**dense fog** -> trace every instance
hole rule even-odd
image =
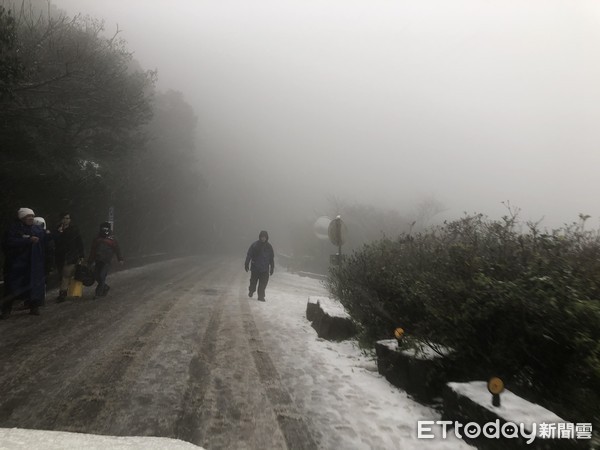
[[[479,211],[496,219],[507,212],[506,203],[521,209],[520,217],[554,228],[577,220],[580,213],[592,215],[589,223],[595,228],[600,222],[599,134],[597,123],[600,118],[600,62],[597,51],[600,40],[600,4],[592,1],[407,1],[246,1],[53,0],[54,4],[71,15],[81,12],[104,20],[107,35],[117,30],[144,69],[158,69],[158,89],[180,91],[197,116],[196,145],[208,199],[205,214],[213,216],[212,232],[227,240],[246,242],[257,237],[259,229],[267,228],[282,242],[296,223],[339,213],[335,205],[368,205],[396,212],[408,223],[422,216],[422,209],[435,204],[428,223]]]

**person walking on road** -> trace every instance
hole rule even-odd
[[[60,213],[60,221],[54,234],[55,240],[55,261],[60,280],[60,287],[58,296],[55,302],[60,303],[66,300],[69,284],[74,275],[77,263],[84,259],[84,246],[82,238],[78,229],[72,222],[70,214],[66,212]]]
[[[100,224],[99,234],[93,241],[88,263],[94,265],[95,278],[97,282],[97,286],[95,292],[95,297],[102,297],[106,296],[110,287],[106,284],[106,280],[112,260],[116,256],[120,264],[123,264],[123,260],[118,242],[112,234],[110,222],[104,222]]]
[[[1,307],[1,318],[6,319],[11,315],[14,300],[24,300],[26,305],[30,310],[30,315],[40,315],[39,307],[45,302],[45,282],[44,251],[45,243],[48,238],[45,230],[34,224],[34,211],[28,208],[20,208],[17,213],[18,218],[9,228],[3,238],[2,246],[5,256],[5,269],[4,292]]]
[[[267,231],[264,230],[259,233],[259,240],[252,243],[248,250],[245,262],[245,272],[251,271],[248,297],[252,297],[257,288],[258,282],[258,301],[265,301],[265,291],[270,275],[273,275],[274,269],[274,250],[272,245],[268,242],[269,238]]]

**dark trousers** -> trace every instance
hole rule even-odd
[[[5,287],[2,299],[0,301],[0,309],[2,314],[10,314],[13,308],[13,304],[16,299],[17,301],[17,296],[9,292],[9,290]]]
[[[258,282],[258,299],[265,299],[265,290],[268,283],[269,277],[269,273],[265,272],[251,271],[250,283],[249,288],[249,292],[254,293],[256,290],[257,284]]]
[[[41,280],[37,280],[37,288],[33,291],[25,278],[19,277],[12,277],[16,280],[15,284],[17,287],[13,289],[10,286],[10,280],[6,279],[11,276],[7,273],[5,273],[4,278],[3,294],[0,300],[0,311],[4,314],[10,314],[13,308],[14,302],[24,301],[24,307],[29,308],[43,306],[44,302],[45,288],[45,278],[42,277]],[[33,292],[37,292],[37,296],[32,295]],[[43,284],[43,289],[38,285]]]
[[[5,288],[3,297],[0,300],[0,313],[11,313],[15,301],[19,302],[24,300],[24,306],[27,308],[39,307],[44,305],[44,299],[30,299],[31,289],[23,291],[18,294],[12,293],[6,288]]]
[[[97,282],[96,293],[98,295],[104,294],[106,283],[106,279],[110,267],[110,263],[106,263],[101,261],[96,261],[94,269],[95,274],[95,278]]]

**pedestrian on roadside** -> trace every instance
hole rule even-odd
[[[259,232],[259,240],[252,243],[248,250],[245,262],[245,272],[251,271],[248,297],[252,297],[257,288],[258,282],[258,301],[265,301],[265,291],[270,275],[273,275],[274,269],[274,250],[271,244],[268,242],[269,238],[267,231],[263,230]]]
[[[102,297],[106,296],[110,287],[106,284],[106,280],[112,260],[116,256],[120,264],[123,264],[123,260],[118,242],[112,234],[111,225],[109,222],[104,222],[100,224],[98,236],[93,241],[88,262],[90,265],[94,263],[94,272],[97,285],[95,292],[95,297]]]
[[[31,315],[40,315],[39,307],[43,304],[45,297],[44,247],[48,236],[43,229],[34,224],[34,211],[28,208],[20,208],[17,212],[17,218],[9,227],[2,240],[2,248],[5,255],[5,269],[4,292],[0,310],[2,319],[6,319],[11,315],[14,300],[23,300]]]
[[[45,283],[47,287],[49,277],[50,273],[51,273],[55,263],[55,243],[51,232],[47,228],[46,220],[42,217],[34,217],[34,224],[38,226],[43,229],[46,235],[46,239],[44,245],[44,263]]]
[[[74,275],[76,266],[78,263],[84,260],[84,245],[81,235],[77,226],[72,223],[72,219],[70,213],[66,212],[61,212],[59,216],[60,221],[53,234],[55,241],[55,260],[57,269],[60,279],[60,285],[58,297],[56,299],[57,304],[63,302],[67,299],[67,292],[71,281]]]
[[[54,259],[55,255],[55,243],[50,231],[47,228],[46,220],[42,217],[34,217],[34,224],[38,226],[44,230],[48,239],[46,239],[44,253],[44,263],[45,269],[46,285],[48,282],[49,276],[53,268],[55,263]]]

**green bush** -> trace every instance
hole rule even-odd
[[[519,231],[515,217],[505,217],[500,221],[492,221],[475,214],[414,236],[404,235],[395,240],[385,239],[366,245],[348,258],[343,266],[331,269],[328,283],[332,295],[339,299],[351,315],[363,327],[365,339],[372,340],[391,337],[394,328],[402,326],[409,336],[422,342],[446,346],[454,350],[445,360],[462,379],[483,379],[494,374],[502,376],[510,389],[559,413],[573,421],[599,423],[600,385],[600,238],[597,232],[584,231],[585,216],[579,224],[543,233],[535,225],[529,224],[526,232]]]

